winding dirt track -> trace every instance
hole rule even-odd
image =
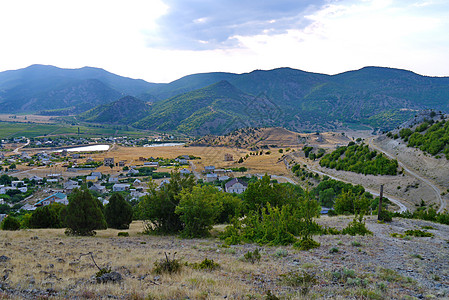
[[[398,161],[398,165],[402,167],[408,174],[423,182],[429,186],[434,190],[436,198],[440,202],[440,206],[438,210],[436,211],[439,213],[446,209],[446,203],[442,197],[441,196],[441,190],[429,180],[425,178],[413,171],[402,162],[398,160],[395,156],[374,144],[374,137],[373,137],[366,139],[367,144],[372,148],[378,151],[383,153],[388,157],[392,159],[396,159]]]

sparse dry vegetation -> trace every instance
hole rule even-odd
[[[336,299],[379,299],[417,297],[421,295],[448,296],[449,273],[447,237],[449,233],[449,226],[422,221],[395,218],[391,225],[377,224],[375,217],[369,217],[365,222],[374,235],[354,238],[350,236],[330,235],[315,237],[322,246],[305,252],[296,250],[292,246],[282,247],[257,246],[252,244],[227,246],[216,238],[187,240],[169,236],[165,237],[142,235],[143,226],[142,222],[133,222],[128,230],[129,238],[117,237],[118,229],[99,230],[96,237],[69,237],[64,235],[64,229],[37,229],[14,232],[0,231],[1,254],[10,259],[2,259],[0,263],[2,278],[0,295],[16,298],[36,299],[40,297],[79,298],[117,297],[127,299],[213,299],[226,297],[230,299],[263,299],[269,293],[281,299],[305,299],[330,297]],[[391,237],[389,233],[410,230],[419,226],[431,226],[436,229],[434,237],[417,237],[398,243],[398,239]],[[89,256],[79,256],[88,251],[92,252],[98,266],[121,274],[123,280],[119,283],[98,283],[96,279],[97,268]],[[176,259],[181,267],[180,272],[154,274],[155,263],[166,259],[165,252],[170,260]],[[324,217],[317,220],[321,225],[343,228],[350,222],[352,217]],[[254,264],[241,259],[249,252],[259,252],[261,260]],[[328,253],[337,243],[339,251],[335,253]],[[407,253],[418,255],[425,260],[417,259]],[[357,248],[351,244],[356,241]]]

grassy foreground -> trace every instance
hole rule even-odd
[[[96,237],[66,237],[63,229],[24,230],[16,232],[0,231],[0,255],[4,255],[11,259],[0,263],[0,295],[9,298],[100,298],[149,299],[278,299],[319,299],[323,298],[342,299],[409,299],[435,296],[440,297],[449,296],[449,252],[448,248],[449,226],[418,220],[395,219],[391,224],[378,224],[374,217],[368,217],[367,226],[375,234],[365,237],[337,236],[315,236],[321,247],[308,251],[298,251],[290,247],[273,247],[253,245],[226,246],[217,238],[187,240],[172,236],[164,237],[141,235],[143,223],[134,221],[128,231],[130,237],[118,237],[118,230],[109,229],[98,232]],[[165,257],[164,252],[174,254],[183,264],[181,272],[177,274],[153,274],[154,263]],[[92,251],[96,263],[102,268],[107,266],[123,275],[122,283],[97,284],[95,278],[97,270],[90,256],[79,256]],[[342,228],[351,221],[351,217],[323,217],[317,220],[321,225]],[[193,268],[192,264],[202,262],[206,257],[221,266],[214,270]],[[408,237],[401,234],[410,229],[425,230],[432,233],[434,237]],[[260,250],[260,261],[245,259],[245,253]],[[222,230],[223,226],[218,226],[214,232]]]

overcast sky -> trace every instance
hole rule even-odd
[[[307,71],[329,74],[334,74],[367,66],[381,66],[408,69],[423,75],[440,76],[449,76],[449,1],[443,0],[200,0],[0,0],[0,71],[22,68],[34,64],[46,64],[66,68],[77,68],[85,66],[98,67],[123,76],[144,79],[151,82],[168,82],[192,73],[221,71],[238,73],[249,72],[255,69],[271,69],[279,67],[290,67]]]

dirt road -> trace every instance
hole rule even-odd
[[[381,148],[374,143],[374,137],[372,137],[365,140],[369,146],[370,147],[378,151],[383,153],[388,157],[392,159],[396,159],[398,161],[398,165],[403,168],[405,172],[419,180],[429,186],[434,191],[436,199],[440,204],[440,208],[436,211],[439,213],[443,211],[447,206],[446,202],[441,196],[441,190],[434,184],[429,180],[425,178],[416,172],[412,170],[402,162],[394,155]]]

